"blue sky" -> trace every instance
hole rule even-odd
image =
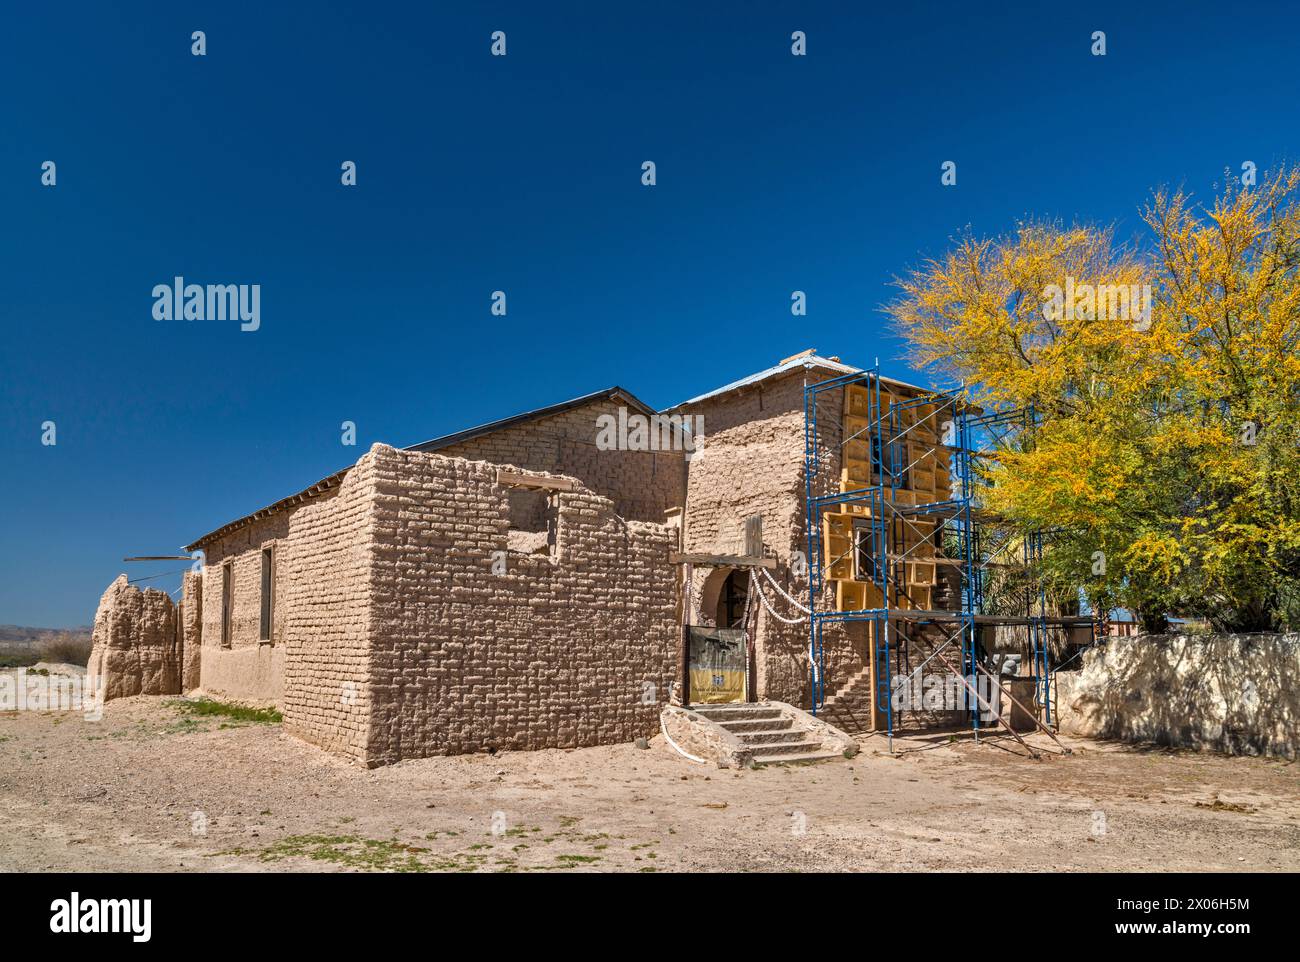
[[[123,555],[171,553],[203,532],[289,494],[353,461],[375,441],[403,445],[619,383],[657,407],[676,403],[809,347],[912,377],[881,312],[892,278],[945,247],[954,232],[1003,233],[1026,215],[1117,224],[1122,237],[1141,233],[1137,210],[1156,184],[1184,184],[1203,197],[1246,159],[1266,170],[1295,154],[1297,14],[1283,4],[1031,4],[631,3],[291,4],[169,3],[10,5],[0,31],[0,170],[3,372],[0,388],[0,623],[59,626],[89,623],[102,590],[122,570],[143,578],[180,565],[122,565]],[[234,322],[153,320],[151,290],[179,274],[191,282],[261,284],[261,329],[248,334]],[[790,316],[790,293],[807,292],[808,316]],[[791,31],[807,33],[808,56],[790,56]],[[491,291],[507,292],[508,316],[490,315]],[[489,55],[492,31],[507,32],[507,57]],[[340,185],[342,161],[357,162],[357,187]],[[1090,55],[1092,31],[1107,32],[1107,56]],[[357,423],[357,447],[340,444],[342,421]],[[207,56],[191,56],[192,31],[206,31]],[[43,161],[57,162],[57,186],[40,185]],[[941,186],[940,165],[957,163],[957,186]],[[657,163],[658,185],[641,186],[644,160]],[[41,423],[53,420],[58,444],[41,445]]]

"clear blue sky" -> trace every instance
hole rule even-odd
[[[1003,233],[1025,214],[1117,223],[1123,235],[1139,232],[1137,210],[1157,183],[1182,183],[1203,195],[1246,159],[1265,170],[1294,153],[1300,100],[1295,68],[1300,17],[1286,4],[1129,3],[1112,4],[614,3],[121,3],[9,4],[0,24],[0,320],[4,358],[0,397],[0,622],[47,626],[88,624],[101,591],[121,570],[142,578],[180,565],[122,565],[123,555],[171,553],[201,534],[350,464],[375,441],[402,445],[618,383],[657,407],[675,403],[809,347],[910,375],[880,311],[892,277],[945,248],[954,232]],[[151,289],[179,274],[194,282],[261,284],[261,330],[244,334],[233,322],[153,320]],[[790,316],[790,292],[807,291],[808,317]],[[490,292],[507,291],[508,316],[490,316]],[[489,56],[491,31],[507,32],[507,57]],[[807,32],[808,56],[790,56],[791,31]],[[958,163],[957,187],[940,186],[940,164]],[[358,186],[340,185],[342,161],[358,163]],[[640,185],[642,161],[658,164],[658,186]],[[191,31],[206,31],[207,56],[191,56]],[[357,423],[357,447],[340,445],[342,421]],[[1107,56],[1090,55],[1092,31],[1107,32]],[[43,161],[57,162],[57,187],[40,185]],[[57,423],[57,446],[41,445],[43,421]]]

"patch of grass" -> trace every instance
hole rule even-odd
[[[588,864],[596,862],[600,860],[600,856],[593,856],[573,854],[562,854],[556,856],[557,861],[561,862],[567,867],[577,864]]]
[[[561,818],[563,827],[546,836],[539,826],[523,824],[501,833],[503,844],[472,840],[477,833],[443,829],[420,834],[431,841],[460,835],[463,839],[457,851],[441,851],[397,838],[396,833],[390,838],[371,838],[341,827],[320,829],[320,833],[285,837],[262,849],[235,849],[215,854],[239,855],[270,863],[294,857],[365,872],[491,872],[524,873],[572,871],[620,863],[624,855],[632,855],[635,863],[654,862],[659,857],[652,849],[660,843],[652,840],[627,846],[626,836],[577,827],[580,818]],[[556,843],[561,852],[545,849],[537,843]],[[521,865],[526,852],[533,856]],[[656,871],[649,865],[640,871]],[[353,821],[349,815],[341,821]]]
[[[387,840],[366,839],[355,835],[301,835],[286,837],[259,852],[256,857],[262,862],[274,862],[289,857],[301,857],[367,871],[412,872],[426,871],[428,867],[419,856],[429,850]]]
[[[515,838],[524,837],[526,834],[539,832],[541,828],[524,826],[517,826],[506,829],[502,834],[508,838]]]
[[[190,716],[207,717],[219,716],[239,721],[263,723],[280,723],[283,719],[281,712],[274,708],[264,709],[254,708],[226,703],[209,699],[197,699],[185,701],[170,701],[165,703]]]

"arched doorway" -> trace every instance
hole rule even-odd
[[[688,623],[687,689],[691,703],[720,704],[746,701],[751,687],[747,671],[751,658],[747,631],[742,629],[749,600],[747,591],[750,575],[748,570],[719,566],[710,570],[700,587],[698,604],[693,604],[695,623]],[[752,620],[747,628],[753,629]]]
[[[721,628],[739,628],[743,624],[748,600],[748,591],[749,575],[747,571],[733,568],[727,575],[718,592],[715,615],[715,624]]]

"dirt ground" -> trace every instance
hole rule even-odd
[[[271,871],[304,870],[601,871],[1230,870],[1300,870],[1300,788],[1297,764],[1279,760],[1235,758],[1071,739],[1074,755],[1030,760],[1009,739],[897,741],[891,757],[882,738],[866,737],[856,759],[811,765],[738,771],[692,764],[656,737],[647,751],[628,745],[572,750],[433,758],[368,771],[351,766],[284,734],[278,724],[191,717],[167,699],[140,697],[110,702],[97,723],[76,713],[10,712],[0,714],[0,871]]]

